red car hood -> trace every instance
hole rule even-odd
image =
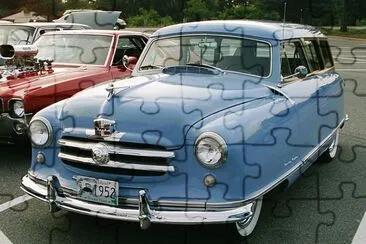
[[[0,97],[22,97],[29,92],[33,91],[37,89],[55,85],[63,82],[75,79],[86,79],[92,76],[103,73],[103,70],[108,71],[107,67],[101,67],[95,66],[91,67],[83,66],[56,66],[53,68],[54,72],[50,74],[47,73],[40,75],[12,80],[8,80],[0,83]]]
[[[13,98],[19,98],[24,100],[25,110],[29,113],[34,113],[49,105],[74,95],[75,93],[88,87],[93,86],[101,82],[112,79],[108,75],[109,68],[101,66],[54,66],[54,72],[50,74],[47,73],[30,77],[22,78],[0,82],[0,98],[2,99],[3,107],[3,111],[8,111],[7,105],[9,100]]]

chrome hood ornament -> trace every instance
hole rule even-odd
[[[118,92],[125,90],[130,88],[130,86],[114,86],[114,85],[112,82],[106,89],[106,90],[108,93],[107,99],[109,100],[115,95],[115,91],[116,89],[120,90]]]
[[[112,135],[115,131],[115,122],[116,121],[107,119],[101,118],[99,118],[94,120],[94,125],[95,135],[97,136],[104,137],[108,137]]]

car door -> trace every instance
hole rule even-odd
[[[132,57],[139,58],[146,44],[146,38],[142,36],[133,36],[119,35],[115,50],[111,67],[111,76],[115,79],[121,79],[130,76],[132,70],[126,69],[123,64],[122,61],[123,56],[128,55],[126,56]],[[134,66],[132,65],[128,68],[132,69]]]
[[[281,62],[282,64],[283,90],[294,100],[299,119],[299,129],[298,133],[293,133],[297,143],[299,156],[302,158],[306,157],[310,151],[317,147],[331,131],[335,124],[336,116],[331,114],[336,107],[334,103],[328,104],[328,98],[331,92],[331,88],[337,82],[338,76],[326,68],[322,55],[318,39],[308,39],[306,40],[299,40],[286,43],[284,52],[287,53]],[[300,66],[304,66],[307,69],[308,73],[304,78],[295,75],[295,69]],[[291,45],[296,47],[291,49]]]
[[[317,124],[314,120],[314,118],[317,114],[317,82],[315,76],[307,77],[301,77],[296,74],[296,68],[301,66],[309,70],[308,58],[307,57],[303,47],[303,41],[299,39],[285,42],[282,45],[281,70],[282,79],[281,88],[294,102],[293,109],[296,110],[298,118],[298,130],[291,133],[292,139],[296,146],[296,155],[301,158],[305,157],[317,144],[317,139],[318,131]]]

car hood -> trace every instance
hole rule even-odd
[[[127,142],[155,144],[169,148],[180,147],[184,142],[185,135],[191,126],[199,126],[201,120],[211,115],[228,108],[254,100],[270,96],[270,90],[261,84],[260,80],[239,75],[225,73],[218,75],[184,74],[177,74],[173,75],[163,74],[132,78],[120,81],[114,82],[114,93],[112,97],[106,89],[107,85],[85,90],[69,99],[64,104],[60,114],[62,126],[65,134],[84,137],[93,129],[93,120],[99,117],[116,121],[115,128],[122,136],[120,140]]]
[[[54,72],[50,74],[45,72],[45,74],[39,75],[23,78],[19,78],[12,80],[0,81],[0,97],[4,98],[9,97],[18,97],[22,98],[27,94],[33,91],[50,86],[54,86],[63,82],[68,81],[75,79],[82,81],[89,82],[94,82],[87,77],[91,77],[97,74],[101,74],[103,70],[107,71],[107,68],[94,66],[92,67],[82,66],[84,67],[76,66],[56,66],[53,68]]]

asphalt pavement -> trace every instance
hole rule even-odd
[[[29,148],[9,147],[0,147],[0,243],[133,243],[273,243],[351,243],[366,210],[366,132],[365,128],[366,114],[366,41],[331,38],[331,43],[337,69],[345,79],[346,110],[350,117],[349,121],[341,132],[340,151],[336,159],[329,163],[317,162],[305,173],[303,177],[287,190],[278,192],[272,192],[265,198],[258,224],[251,236],[245,239],[238,238],[233,225],[178,226],[160,225],[152,225],[150,229],[144,231],[139,229],[138,223],[129,223],[95,218],[62,211],[52,214],[48,213],[48,205],[34,199],[23,202],[24,193],[19,189],[20,178],[26,174],[30,161],[30,155]],[[10,208],[9,203],[15,199],[21,203]]]

